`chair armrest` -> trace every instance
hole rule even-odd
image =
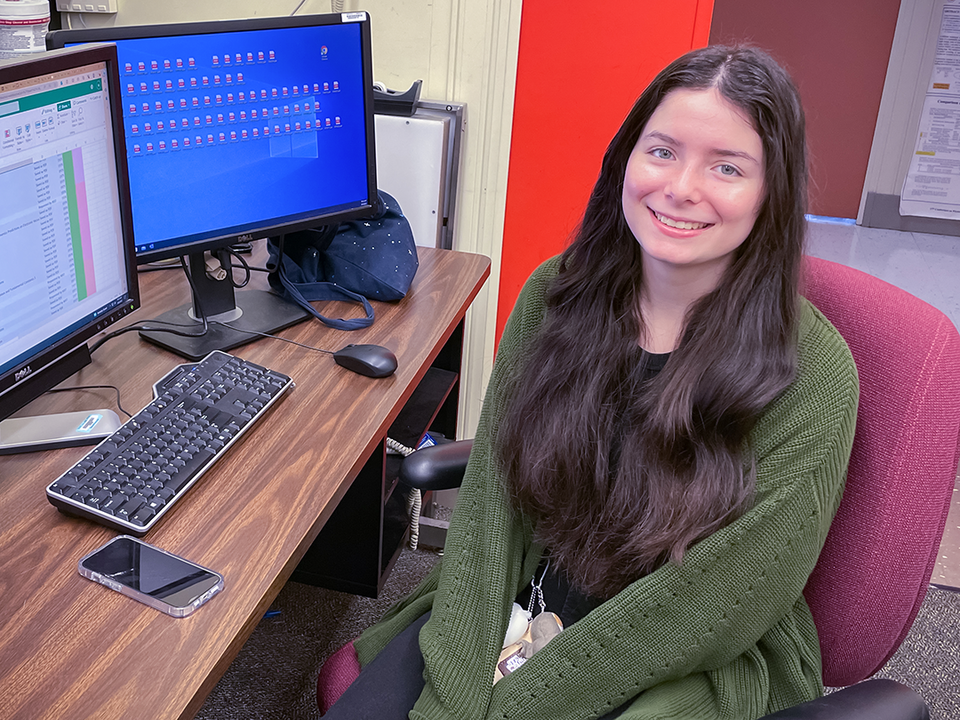
[[[760,720],[864,720],[929,720],[929,710],[920,695],[910,688],[888,679],[875,679],[856,684],[814,700],[766,716]]]
[[[472,440],[463,440],[423,448],[406,457],[401,464],[399,478],[404,485],[423,491],[432,491],[456,488],[460,486],[472,445]]]

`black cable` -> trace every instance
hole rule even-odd
[[[60,388],[52,388],[46,392],[52,393],[74,391],[102,389],[111,389],[115,391],[116,395],[116,402],[117,408],[130,419],[132,415],[122,407],[121,400],[121,394],[119,388],[113,385],[85,385],[83,386],[75,386]]]
[[[173,328],[190,328],[194,326],[174,323],[165,323],[170,327],[162,327],[142,325],[130,325],[106,334],[90,346],[89,351],[91,354],[108,340],[128,332],[137,331],[159,332],[168,333],[185,337],[202,337],[206,332],[206,330],[200,333],[187,333]]]
[[[214,324],[218,324],[236,331],[282,341],[310,350],[316,351],[321,353],[333,355],[334,352],[288,339],[279,336],[252,330],[235,327],[226,322],[220,321],[214,321]]]
[[[203,325],[203,331],[193,336],[198,337],[205,335],[208,331],[209,327],[206,315],[203,309],[201,299],[196,286],[187,266],[185,256],[179,256],[180,264],[191,288],[191,294],[195,301],[196,308],[199,314]]]
[[[159,332],[172,334],[184,337],[202,337],[208,333],[209,327],[206,316],[203,311],[201,302],[196,290],[196,286],[188,270],[184,256],[180,256],[180,266],[186,276],[198,309],[203,326],[202,332],[196,333],[185,332],[174,328],[190,329],[196,326],[192,325],[164,322],[165,327],[161,327],[142,325],[130,325],[106,334],[90,346],[89,350],[91,354],[107,341],[113,338],[128,332],[137,331]]]
[[[227,278],[235,289],[239,289],[245,287],[249,284],[251,277],[251,269],[245,258],[244,258],[231,247],[223,249],[224,253],[234,257],[240,261],[240,266],[245,270],[245,276],[243,282],[238,284],[234,281],[232,272],[233,268],[238,267],[226,257],[226,267],[224,267],[225,260],[218,256],[221,265],[227,273]]]
[[[179,269],[179,264],[165,261],[159,261],[157,262],[138,266],[137,270],[138,274],[143,273],[162,271],[174,269]]]

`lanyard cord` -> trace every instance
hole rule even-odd
[[[542,587],[543,582],[549,568],[550,562],[549,557],[538,584],[535,577],[531,581],[531,593],[527,608],[527,612],[532,615],[535,601],[539,606],[540,612],[544,612],[546,608]]]

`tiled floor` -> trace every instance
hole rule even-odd
[[[891,283],[926,301],[946,314],[960,328],[960,237],[908,233],[859,227],[852,224],[813,221],[809,223],[808,254],[854,267]],[[937,564],[931,583],[960,589],[960,479],[958,481]]]

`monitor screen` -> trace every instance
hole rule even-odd
[[[370,215],[377,202],[372,69],[369,16],[364,12],[147,26],[114,27],[57,31],[48,34],[48,44],[53,48],[106,40],[117,44],[136,246],[140,263],[220,249],[235,243]],[[292,320],[280,317],[285,308],[269,299],[270,308],[245,308],[246,298],[234,299],[230,280],[217,286],[196,288],[194,306],[164,321],[187,324],[200,315],[221,317],[239,329],[256,316],[273,319],[248,329],[271,332],[306,316],[288,302]],[[256,336],[222,338],[231,331],[218,324],[198,347],[171,349],[194,359],[213,349],[229,349]],[[202,259],[192,259],[194,279],[206,284]],[[221,290],[231,296],[225,304],[211,295]],[[166,338],[180,346],[183,338]]]
[[[140,306],[131,225],[115,48],[101,46],[41,55],[0,65],[0,258],[0,419],[5,418],[90,360],[86,340]]]

